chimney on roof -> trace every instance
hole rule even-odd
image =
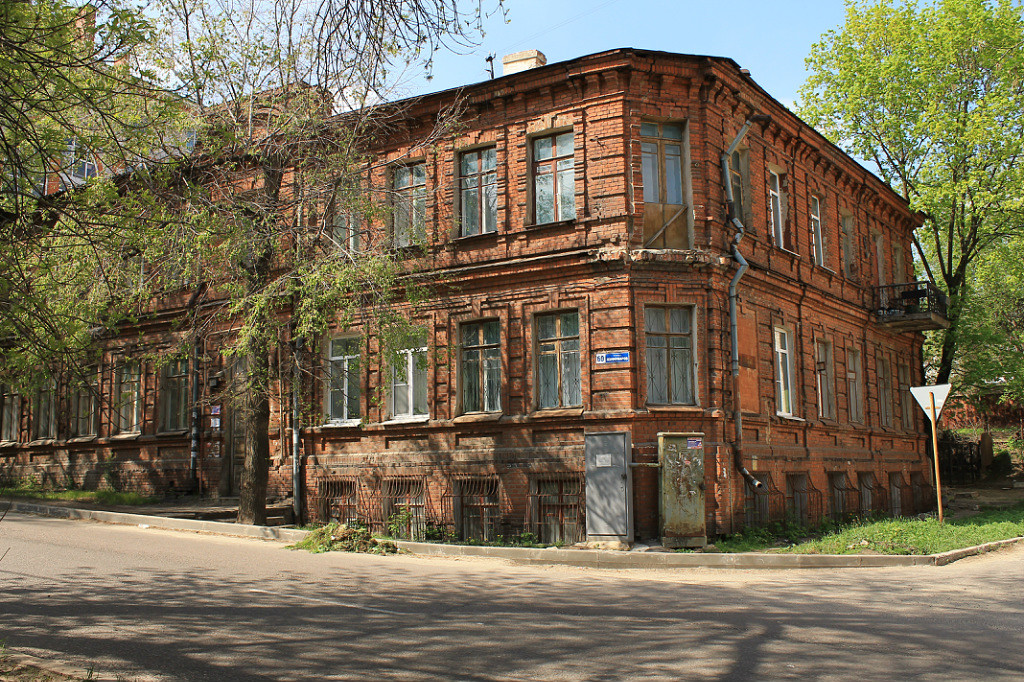
[[[503,76],[505,76],[538,67],[543,66],[547,63],[546,56],[538,50],[525,50],[504,56],[502,60],[503,70]]]

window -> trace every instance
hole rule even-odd
[[[846,214],[841,217],[842,244],[844,276],[848,278],[853,279],[857,277],[857,261],[854,219],[852,215]]]
[[[863,374],[861,353],[859,349],[848,348],[847,353],[847,389],[849,421],[859,423],[864,422],[863,401]]]
[[[786,180],[786,174],[769,170],[768,192],[769,198],[769,215],[773,237],[777,246],[790,251],[795,251],[796,247],[792,234],[788,226],[787,213]]]
[[[810,215],[811,229],[815,263],[822,267],[827,267],[827,263],[828,251],[826,239],[827,233],[822,221],[822,215],[823,207],[821,199],[813,194],[810,201]]]
[[[795,522],[806,524],[810,521],[810,496],[807,474],[786,474],[786,495],[788,512]]]
[[[885,260],[885,256],[884,235],[879,232],[875,232],[872,236],[873,245],[874,245],[878,285],[883,286],[888,284],[886,273]]]
[[[137,361],[123,360],[116,367],[115,372],[116,394],[115,416],[117,421],[116,428],[120,433],[137,433],[141,431],[142,413],[141,366]]]
[[[328,370],[327,415],[329,422],[348,422],[360,419],[360,360],[359,339],[351,338],[330,339],[328,353]]]
[[[360,236],[359,221],[353,214],[344,212],[335,212],[332,225],[332,238],[337,248],[350,253],[357,253],[360,249]]]
[[[393,479],[384,482],[383,506],[386,523],[385,531],[389,537],[415,540],[422,539],[426,525],[424,486],[422,480]]]
[[[794,412],[794,404],[792,388],[793,361],[792,356],[792,335],[788,330],[776,327],[774,331],[775,343],[776,367],[777,413],[786,416],[792,416]]]
[[[690,405],[695,404],[692,330],[692,308],[681,308],[646,307],[644,311],[646,350],[647,398],[648,404],[677,404]]]
[[[496,151],[493,146],[485,149],[463,152],[460,156],[460,200],[461,232],[462,236],[469,236],[497,231],[497,190]]]
[[[396,247],[406,247],[425,240],[426,184],[426,167],[424,162],[395,168],[393,176],[393,189],[395,193],[393,222],[394,226],[394,243]]]
[[[891,427],[893,422],[893,397],[891,368],[890,361],[886,358],[879,356],[878,359],[877,375],[879,390],[879,418],[881,426]]]
[[[749,193],[749,154],[747,149],[737,149],[730,158],[730,179],[734,202],[735,217],[740,219],[747,231],[752,231],[750,216]]]
[[[458,506],[455,511],[460,537],[464,539],[475,539],[483,541],[493,540],[497,531],[500,510],[497,480],[488,478],[469,478],[456,481]]]
[[[857,474],[860,503],[860,513],[866,515],[871,513],[874,509],[878,501],[875,498],[875,477],[873,473],[869,472],[861,472]]]
[[[36,390],[32,408],[32,436],[33,440],[56,438],[57,432],[56,426],[55,399],[55,384],[51,381],[46,385]]]
[[[913,408],[915,400],[910,392],[911,382],[911,375],[910,366],[905,363],[901,363],[897,366],[899,389],[899,398],[901,410],[901,418],[903,427],[906,431],[912,429],[914,425],[913,418]]]
[[[92,367],[84,369],[85,380],[78,383],[71,397],[71,413],[69,421],[69,430],[71,436],[92,436],[98,433],[98,383],[97,374],[98,368]]]
[[[841,519],[850,511],[847,499],[852,490],[846,473],[840,472],[828,473],[829,495],[829,507],[831,515],[834,519]]]
[[[189,379],[188,372],[188,361],[184,359],[173,359],[164,368],[161,379],[160,394],[161,416],[161,431],[180,431],[188,428],[188,413],[189,409],[188,390]]]
[[[392,383],[390,395],[390,416],[395,419],[424,417],[428,416],[427,397],[427,347],[400,350],[398,364],[392,368]]]
[[[755,489],[748,480],[745,486],[745,517],[747,526],[755,527],[767,525],[772,519],[772,507],[770,494],[773,488],[770,473],[766,472],[752,472],[753,477],[763,483],[764,487],[760,490]]]
[[[902,284],[908,282],[906,271],[905,250],[901,244],[895,244],[893,247],[894,269],[894,284]]]
[[[644,207],[644,222],[643,233],[645,246],[653,246],[663,248],[689,248],[684,201],[683,156],[683,127],[677,124],[642,122],[641,129],[642,171]]]
[[[73,139],[69,141],[69,151],[71,174],[73,178],[84,181],[95,177],[98,173],[98,166],[92,153],[89,149],[78,141]]]
[[[819,339],[815,342],[816,356],[816,375],[819,418],[826,419],[835,419],[835,387],[833,354],[832,343],[826,340]]]
[[[462,325],[461,373],[462,387],[462,412],[499,412],[501,408],[501,368],[500,345],[500,323],[496,320],[471,323]]]
[[[579,325],[578,312],[566,312],[538,316],[536,320],[537,326],[538,359],[537,374],[537,405],[539,409],[578,406],[582,405]]]
[[[536,224],[542,224],[575,219],[574,137],[572,131],[533,139],[534,219]]]
[[[904,495],[903,495],[905,483],[902,473],[896,472],[890,472],[888,476],[889,482],[889,506],[890,514],[894,517],[899,517],[903,515],[903,503]]]
[[[584,525],[582,518],[582,482],[573,478],[552,478],[535,481],[535,499],[537,518],[537,534],[541,542],[547,544],[576,542]]]
[[[18,442],[20,434],[21,396],[9,386],[5,385],[0,388],[2,399],[2,409],[0,409],[0,440],[8,442]]]

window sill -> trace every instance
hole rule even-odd
[[[791,421],[801,423],[806,423],[808,420],[793,415],[778,413],[775,414],[781,420]]]
[[[186,435],[189,433],[189,429],[180,429],[182,430],[161,431],[155,434],[158,437],[170,438],[173,437],[181,437]]]
[[[488,238],[494,239],[499,233],[497,229],[492,231],[469,235],[460,235],[453,240],[457,243],[470,243]]]
[[[350,419],[346,420],[340,420],[325,422],[324,424],[314,427],[318,430],[348,429],[360,427],[363,422],[359,419]]]
[[[577,219],[573,218],[573,219],[544,223],[525,225],[524,229],[529,230],[548,229],[550,228],[567,227],[575,225]]]
[[[541,418],[574,417],[582,417],[584,410],[582,406],[575,408],[557,408],[539,409],[530,413],[528,417],[532,419]]]
[[[21,444],[17,441],[0,441],[0,448],[12,448]]]
[[[787,255],[792,258],[799,258],[800,254],[776,243],[776,250],[781,252]]]
[[[137,431],[129,432],[118,433],[110,436],[108,440],[115,441],[119,441],[136,440],[141,436],[141,432]]]
[[[57,443],[57,438],[41,438],[39,439],[32,440],[27,443],[27,446],[32,447],[46,445],[52,445]]]
[[[463,423],[497,422],[505,415],[501,412],[475,412],[463,414],[454,418],[452,422],[457,424]]]
[[[97,440],[97,435],[94,434],[92,435],[79,436],[71,438],[66,441],[67,444],[73,444],[93,442]]]
[[[401,417],[393,418],[379,423],[380,426],[390,426],[410,424],[424,424],[430,421],[429,415],[417,415],[419,416]]]
[[[702,407],[694,405],[668,405],[658,404],[656,405],[647,405],[646,408],[648,412],[679,412],[695,414],[703,414],[705,410]]]
[[[836,275],[836,271],[824,265],[815,262],[814,264],[816,269],[820,270],[827,273],[832,276]]]

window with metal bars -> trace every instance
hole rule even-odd
[[[533,157],[532,161],[534,213],[534,224],[542,224],[575,219],[575,200],[574,139],[573,132],[560,133],[532,139]]]
[[[538,539],[544,544],[571,543],[578,541],[582,534],[582,510],[581,499],[582,495],[581,482],[574,478],[547,478],[535,480]]]
[[[647,403],[655,405],[695,405],[692,323],[693,309],[686,307],[661,307],[649,306],[644,308],[646,354]]]
[[[400,480],[384,480],[382,501],[388,536],[412,540],[422,539],[426,524],[424,489],[423,481],[418,480]]]
[[[460,538],[465,539],[473,539],[488,541],[495,539],[500,512],[498,485],[497,479],[483,478],[458,479],[455,483],[457,491],[456,499],[457,505],[455,512]]]
[[[579,317],[577,311],[541,315],[536,318],[537,332],[537,405],[538,409],[581,406],[582,401]]]
[[[497,319],[479,322],[462,324],[461,373],[462,411],[466,413],[475,412],[501,412],[501,377],[500,324]]]
[[[497,189],[496,150],[494,146],[460,153],[460,203],[461,231],[462,237],[497,231]]]
[[[786,474],[786,495],[788,512],[795,521],[807,524],[810,520],[810,499],[808,479],[805,473]]]

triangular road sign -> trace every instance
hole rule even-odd
[[[949,384],[943,384],[939,385],[914,387],[910,388],[911,393],[925,412],[929,419],[931,418],[931,401],[930,394],[934,394],[934,401],[936,413],[935,416],[938,419],[945,401],[947,399],[951,385]]]

